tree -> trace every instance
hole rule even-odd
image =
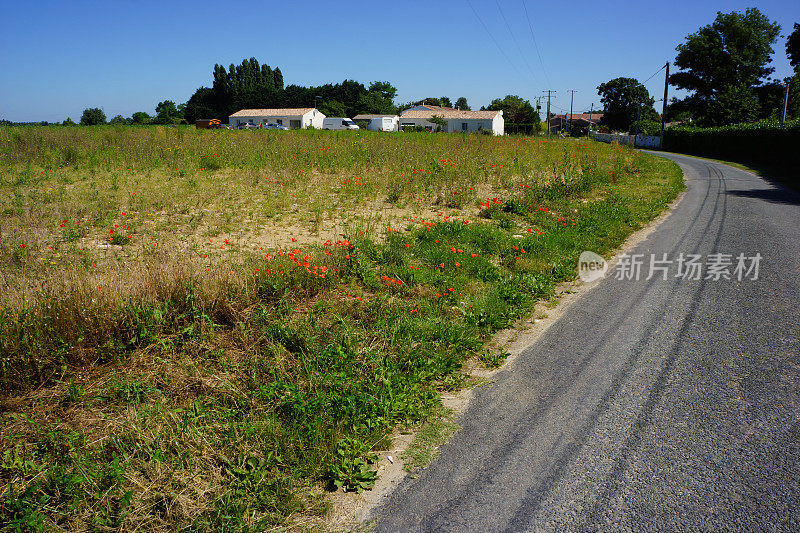
[[[455,107],[460,110],[464,110],[468,111],[471,110],[467,102],[467,98],[462,96],[457,99],[455,103]]]
[[[106,123],[106,116],[102,109],[98,108],[86,108],[83,112],[80,122],[81,125],[101,125]]]
[[[358,106],[358,114],[397,114],[397,109],[393,101],[396,95],[397,90],[388,82],[375,81],[371,83],[367,92],[359,97]]]
[[[166,100],[159,103],[156,107],[156,113],[155,122],[159,124],[180,124],[183,120],[183,115],[174,102],[170,100]]]
[[[109,122],[109,124],[113,124],[124,125],[128,124],[128,120],[124,117],[121,115],[116,115],[116,116],[112,118]]]
[[[217,114],[217,109],[213,89],[204,87],[199,87],[185,105],[184,118],[190,125],[199,119],[223,118]]]
[[[142,125],[147,124],[151,121],[151,116],[147,113],[142,111],[133,113],[131,120],[132,124]]]
[[[638,111],[640,120],[658,120],[658,115],[653,108],[654,100],[644,86],[637,80],[633,78],[618,77],[598,86],[597,89],[604,107],[604,113],[600,123],[614,130],[623,131],[629,131],[636,120]]]
[[[506,98],[493,100],[487,110],[502,110],[504,119],[506,123],[515,124],[528,124],[540,122],[540,117],[533,107],[530,102],[516,95],[507,95]]]
[[[794,22],[794,31],[788,36],[786,44],[786,53],[790,61],[790,65],[795,68],[795,71],[800,75],[800,24]]]
[[[442,96],[439,100],[440,100],[442,106],[445,107],[451,108],[453,107],[450,99],[446,96]]]
[[[747,121],[752,115],[754,90],[775,69],[768,66],[774,51],[772,47],[780,31],[780,25],[771,21],[756,8],[750,8],[744,12],[718,13],[714,23],[702,27],[695,33],[688,35],[685,43],[678,45],[675,65],[682,70],[670,76],[670,84],[694,93],[691,101],[694,113],[705,125],[721,125],[726,123]],[[724,110],[717,103],[722,98],[730,108]]]
[[[62,122],[62,125],[67,126],[74,126],[76,125],[74,121],[69,117]]]
[[[324,102],[328,106],[319,105],[326,114],[333,113],[337,116],[354,116],[362,112],[394,114],[396,110],[393,102],[397,91],[389,82],[381,81],[373,82],[368,89],[361,83],[354,80],[345,80],[340,83],[307,87],[291,84],[284,87],[284,79],[280,69],[261,64],[253,57],[242,61],[239,65],[232,64],[227,67],[215,63],[212,74],[214,80],[210,87],[199,87],[185,104],[183,118],[190,122],[200,118],[219,118],[224,120],[238,110],[250,108],[306,108]],[[160,115],[157,122],[163,122],[165,117]],[[175,118],[168,113],[166,118]],[[180,105],[175,108],[180,113]]]
[[[444,132],[446,131],[447,121],[442,117],[435,114],[427,120],[431,123],[437,126],[436,131]]]
[[[329,100],[320,103],[319,107],[319,111],[325,115],[329,117],[348,117],[346,105],[341,102],[334,100]]]
[[[428,97],[413,103],[413,106],[423,105],[438,106],[440,107],[443,106],[442,102],[440,98],[432,97]]]

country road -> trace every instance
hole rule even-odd
[[[663,154],[683,167],[688,192],[669,217],[617,266],[592,288],[582,293],[557,322],[496,377],[494,384],[479,389],[459,422],[461,429],[441,450],[441,456],[416,478],[406,478],[388,499],[371,513],[377,531],[686,531],[800,531],[800,196],[733,167],[683,156]],[[633,266],[641,261],[639,276]]]

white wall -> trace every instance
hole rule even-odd
[[[498,113],[494,118],[492,122],[492,129],[495,135],[504,135],[504,118],[502,113]]]
[[[303,115],[281,115],[237,117],[229,117],[229,124],[235,128],[240,124],[248,123],[256,125],[264,123],[277,123],[279,119],[283,125],[289,128],[292,120],[301,121],[301,128],[307,128],[310,126],[321,130],[325,115],[316,110],[314,110]]]
[[[420,126],[428,128],[433,128],[434,130],[439,127],[432,123],[428,122],[428,120],[424,118],[406,118],[400,117],[399,121],[400,125],[407,124],[413,124],[416,126]]]
[[[367,129],[371,131],[397,131],[400,127],[400,116],[394,116],[392,117],[379,117],[371,118],[367,124]],[[386,122],[386,126],[384,128],[384,121]]]
[[[308,123],[303,125],[306,127],[311,126],[317,129],[321,129],[323,126],[323,122],[326,116],[317,110],[315,109],[305,115],[308,119]]]
[[[462,124],[467,123],[467,128],[466,132],[474,133],[480,130],[485,130],[490,131],[495,134],[494,127],[492,119],[447,119],[447,132],[452,133],[465,132],[462,128]]]
[[[444,131],[448,133],[455,133],[462,132],[462,124],[467,122],[467,128],[466,132],[474,133],[480,130],[485,130],[490,131],[495,135],[503,135],[504,131],[504,123],[501,115],[498,114],[494,119],[446,119],[446,124]],[[423,118],[408,118],[400,117],[399,121],[399,125],[410,123],[428,128],[433,128],[435,132],[438,126]]]
[[[373,131],[398,131],[399,127],[399,116],[392,117],[378,117],[370,119],[366,129]],[[386,126],[384,126],[384,121],[386,122]]]

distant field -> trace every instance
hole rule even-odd
[[[575,140],[447,134],[304,131],[239,131],[110,126],[106,127],[0,127],[0,387],[0,455],[0,523],[42,529],[257,530],[324,513],[324,489],[361,490],[372,486],[371,452],[385,446],[391,427],[417,424],[439,406],[438,392],[463,386],[465,364],[500,365],[505,355],[486,344],[493,333],[526,315],[537,300],[549,297],[558,282],[575,278],[578,254],[585,249],[607,254],[663,209],[683,187],[680,170],[672,163],[618,146]]]

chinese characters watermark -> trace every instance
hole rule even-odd
[[[659,277],[663,280],[678,278],[686,280],[757,280],[762,257],[760,253],[750,256],[741,253],[737,255],[725,253],[711,253],[705,256],[701,254],[687,254],[681,253],[676,257],[670,257],[667,253],[656,254],[621,254],[614,270],[614,279],[637,281],[641,279],[648,280]],[[607,263],[598,255],[591,252],[582,252],[579,261],[579,275],[584,282],[590,282],[603,277],[608,269]]]

